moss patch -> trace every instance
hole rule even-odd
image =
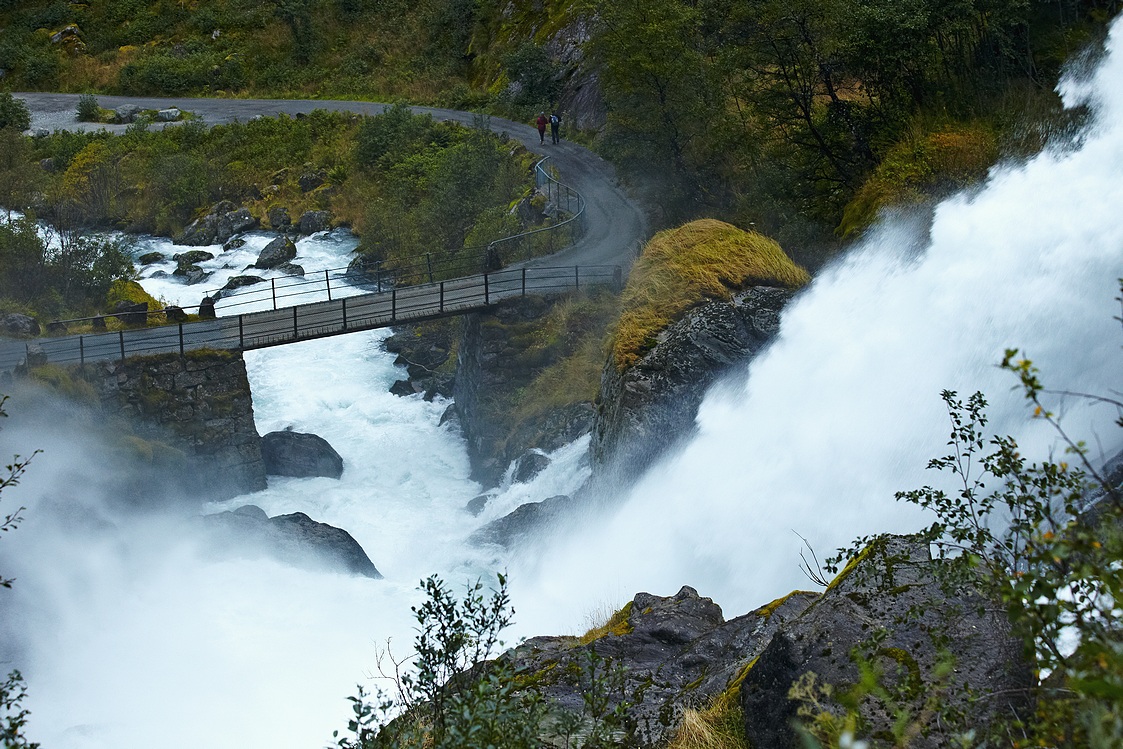
[[[577,639],[578,644],[587,645],[606,636],[619,636],[630,634],[634,629],[629,620],[633,606],[633,602],[629,602],[619,610],[603,625],[593,628]]]
[[[809,593],[806,591],[795,590],[761,607],[754,612],[765,618],[769,618],[785,603],[793,596],[803,593]]]
[[[80,368],[70,367],[66,368],[51,364],[46,364],[32,368],[29,373],[32,380],[48,387],[60,395],[77,402],[89,405],[95,404],[100,401],[98,395],[92,384],[82,377],[82,372]]]
[[[994,132],[982,124],[976,124],[947,127],[932,133],[913,133],[891,148],[882,162],[846,207],[836,233],[844,238],[852,236],[873,223],[881,209],[894,205],[905,205],[921,203],[935,195],[962,188],[983,178],[998,156],[997,142]]]
[[[622,312],[616,332],[612,353],[615,364],[621,370],[631,365],[653,346],[657,335],[689,309],[708,299],[730,299],[733,293],[753,285],[766,285],[797,288],[809,282],[809,275],[788,257],[776,242],[758,233],[744,231],[724,222],[704,218],[655,235],[645,248],[632,271],[621,302]]]

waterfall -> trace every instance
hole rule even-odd
[[[588,527],[519,561],[512,574],[525,632],[537,631],[580,616],[592,601],[622,603],[640,590],[669,596],[686,583],[723,605],[732,616],[811,583],[799,570],[802,535],[822,559],[865,533],[914,531],[934,520],[910,505],[894,502],[894,493],[941,480],[923,469],[930,458],[945,454],[950,425],[939,394],[944,389],[987,394],[993,431],[1017,436],[1026,454],[1039,460],[1062,448],[1050,427],[1033,419],[1012,375],[997,368],[1006,347],[1017,347],[1040,368],[1047,387],[1118,396],[1123,362],[1117,280],[1123,273],[1123,26],[1113,25],[1105,55],[1090,75],[1066,77],[1060,88],[1066,106],[1088,105],[1092,118],[1080,135],[1027,161],[997,166],[981,187],[942,201],[929,221],[902,216],[891,219],[814,281],[783,313],[778,339],[748,366],[708,394],[697,417],[698,434],[686,447],[666,458]],[[1088,441],[1094,459],[1109,457],[1123,446],[1114,411],[1069,398],[1061,406],[1066,430]]]
[[[301,570],[259,558],[212,559],[199,549],[193,523],[165,513],[123,516],[102,501],[114,468],[101,446],[67,426],[66,413],[27,414],[18,398],[0,441],[3,454],[41,448],[22,486],[4,493],[4,508],[27,505],[25,524],[0,542],[0,572],[17,578],[14,589],[0,592],[0,669],[22,668],[30,688],[30,737],[48,748],[323,746],[346,723],[352,686],[375,672],[377,647],[390,637],[399,656],[408,650],[417,579],[437,572],[454,584],[509,566],[519,635],[573,632],[592,609],[618,606],[641,590],[667,595],[689,583],[735,616],[807,583],[798,570],[801,533],[822,557],[861,534],[916,529],[927,519],[892,495],[937,479],[922,468],[945,449],[948,422],[938,396],[941,389],[987,392],[994,431],[1016,434],[1028,454],[1041,459],[1057,448],[1056,435],[1030,415],[1012,377],[995,367],[1006,347],[1021,347],[1055,387],[1103,394],[1117,388],[1122,359],[1116,279],[1123,275],[1123,30],[1115,23],[1104,57],[1089,75],[1062,83],[1066,105],[1088,104],[1093,116],[1079,138],[1027,161],[997,166],[983,186],[940,203],[930,218],[893,217],[813,282],[783,313],[780,336],[769,349],[706,396],[694,440],[659,464],[583,531],[506,561],[465,543],[472,531],[501,508],[572,490],[584,475],[553,471],[494,500],[485,516],[473,518],[462,508],[481,488],[470,480],[462,439],[438,421],[446,403],[396,398],[385,391],[398,374],[377,333],[362,333],[255,352],[247,356],[260,432],[291,426],[323,435],[345,457],[344,479],[271,479],[269,489],[210,509],[256,503],[273,515],[298,510],[351,531],[388,579],[380,581]],[[1105,455],[1121,447],[1112,416],[1071,398],[1064,409],[1065,426]],[[149,291],[191,305],[198,295],[168,280],[150,279]],[[308,239],[297,259],[330,251]],[[571,450],[559,465],[578,465]]]

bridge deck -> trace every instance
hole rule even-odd
[[[209,320],[151,327],[137,327],[114,332],[41,338],[30,341],[0,341],[0,372],[12,369],[26,356],[29,343],[41,348],[50,363],[63,364],[123,359],[128,357],[167,353],[179,353],[204,348],[251,350],[411,322],[448,317],[485,309],[504,299],[531,294],[557,294],[593,285],[620,284],[622,270],[617,266],[572,266],[563,268],[522,267],[483,273],[441,282],[409,286],[378,293],[368,293]]]

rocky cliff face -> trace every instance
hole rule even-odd
[[[131,358],[124,363],[112,362],[87,366],[86,376],[95,385],[102,408],[109,417],[124,417],[130,430],[140,438],[162,442],[183,453],[192,488],[201,499],[229,497],[266,488],[265,469],[253,416],[252,399],[244,361],[240,354],[223,351],[189,352],[186,357],[167,355]]]
[[[795,592],[747,614],[726,621],[719,606],[687,586],[670,598],[641,593],[605,624],[581,637],[535,637],[502,656],[538,688],[552,710],[580,714],[587,709],[582,695],[594,688],[590,664],[595,664],[602,690],[613,683],[606,675],[615,671],[624,678],[607,697],[626,712],[634,734],[628,746],[665,747],[691,721],[742,722],[747,746],[774,749],[804,746],[791,724],[797,717],[806,725],[845,717],[849,708],[857,711],[859,735],[873,747],[899,746],[892,734],[902,714],[911,721],[909,747],[951,746],[954,734],[974,727],[981,737],[995,718],[1024,714],[1031,674],[1002,609],[961,581],[953,587],[939,580],[925,544],[908,537],[887,537],[878,540],[822,593]],[[861,680],[859,664],[863,659],[879,669],[881,693],[853,691]],[[697,742],[672,746],[734,745]]]
[[[546,332],[542,322],[555,305],[564,303],[564,299],[529,296],[499,304],[493,312],[465,316],[460,345],[454,392],[455,406],[467,443],[474,479],[488,486],[496,486],[510,464],[532,449],[551,452],[587,433],[592,423],[591,396],[588,402],[564,403],[538,411],[533,419],[519,420],[514,418],[520,395],[544,370],[572,352],[573,337],[567,330]]]
[[[707,389],[734,365],[744,365],[771,340],[779,329],[779,314],[794,292],[774,287],[753,287],[734,296],[732,302],[711,301],[694,308],[660,334],[656,345],[634,365],[620,372],[611,361],[606,365],[596,406],[591,452],[595,473],[602,478],[626,482],[635,478],[669,447],[691,435],[698,408]]]

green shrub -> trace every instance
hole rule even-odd
[[[95,96],[91,94],[83,94],[79,97],[77,111],[77,119],[81,122],[101,122],[101,109]]]
[[[0,129],[11,128],[18,131],[27,130],[30,126],[30,113],[27,106],[23,100],[14,98],[9,92],[0,92]]]

